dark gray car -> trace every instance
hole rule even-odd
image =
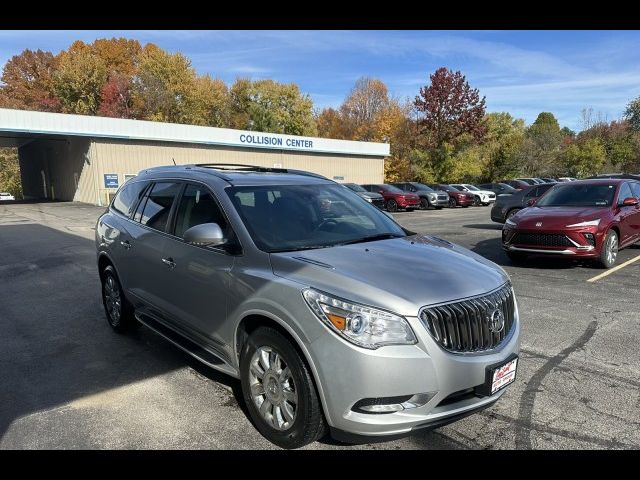
[[[515,378],[520,328],[517,304],[508,275],[498,266],[475,253],[437,237],[414,234],[340,184],[314,174],[257,167],[185,165],[148,169],[122,186],[96,225],[97,260],[107,320],[114,330],[122,333],[142,323],[207,365],[240,380],[243,398],[255,426],[267,439],[284,448],[300,447],[330,432],[336,439],[365,441],[445,424],[492,405]]]
[[[365,189],[361,186],[357,184],[353,183],[345,183],[343,185],[353,191],[358,195],[381,210],[384,210],[384,204],[385,206],[384,198],[381,194],[374,192],[370,192]]]
[[[526,209],[528,200],[536,199],[542,195],[548,190],[556,184],[551,183],[533,185],[522,190],[517,191],[511,195],[504,195],[498,196],[496,202],[491,211],[491,220],[498,223],[503,223],[524,208]]]

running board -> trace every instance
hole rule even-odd
[[[222,358],[191,340],[180,334],[148,315],[136,311],[135,317],[138,321],[171,343],[196,359],[209,367],[233,376],[234,378],[238,378],[238,374],[236,370],[229,366]]]

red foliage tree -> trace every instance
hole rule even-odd
[[[101,97],[98,115],[117,118],[133,118],[132,81],[131,77],[117,73],[112,73],[102,89],[100,99]]]
[[[446,142],[450,142],[463,133],[471,134],[477,141],[486,134],[486,129],[482,121],[485,113],[485,97],[480,98],[478,89],[471,88],[465,77],[460,71],[454,72],[441,66],[430,77],[431,85],[420,88],[420,95],[416,96],[414,103],[415,107],[423,115],[419,122],[424,132],[428,135],[429,143],[433,146],[440,147]]]

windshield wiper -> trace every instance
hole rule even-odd
[[[367,242],[387,239],[396,238],[400,238],[405,237],[402,235],[387,233],[384,234],[378,234],[372,235],[349,241],[338,244],[341,245],[347,245]]]
[[[272,250],[269,251],[269,253],[277,253],[290,252],[306,250],[318,249],[327,248],[335,245],[313,245],[311,246],[304,246],[287,248]]]

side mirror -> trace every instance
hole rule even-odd
[[[623,206],[635,206],[639,204],[640,202],[637,198],[632,197],[628,197],[624,199],[622,203]]]
[[[528,206],[534,206],[536,203],[537,198],[536,200],[536,198],[532,198],[528,200],[527,203]]]
[[[184,239],[187,243],[198,246],[211,247],[220,246],[226,242],[221,227],[216,223],[205,223],[189,228],[184,234]]]

